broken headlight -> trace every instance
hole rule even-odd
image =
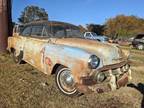
[[[99,66],[100,60],[96,55],[91,55],[89,59],[88,64],[91,69],[95,69]]]

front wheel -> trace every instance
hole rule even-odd
[[[75,86],[74,78],[73,77],[70,70],[67,68],[63,66],[61,66],[57,69],[56,74],[56,79],[55,79],[58,89],[64,94],[68,96],[79,96],[81,94],[77,89]]]

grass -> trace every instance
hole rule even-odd
[[[142,105],[142,100],[144,97],[142,93],[138,90],[133,87],[125,87],[120,89],[116,91],[100,94],[93,93],[91,94],[86,94],[82,96],[74,98],[67,97],[60,93],[59,92],[55,84],[54,79],[54,75],[52,76],[48,76],[40,72],[31,66],[27,64],[18,65],[14,63],[9,54],[5,53],[0,53],[0,108],[140,108]],[[142,66],[139,66],[135,67],[134,64],[132,68],[133,74],[133,78],[132,83],[136,85],[136,86],[140,83],[144,83],[144,71]],[[144,56],[142,55],[132,54],[131,59],[137,61],[135,62],[139,62],[144,63]]]

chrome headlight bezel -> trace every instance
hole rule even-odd
[[[96,55],[91,55],[88,61],[88,64],[89,68],[94,69],[95,69],[99,66],[100,62],[99,56],[98,58]]]

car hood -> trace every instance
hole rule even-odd
[[[87,51],[88,52],[92,54],[94,54],[100,58],[102,61],[104,66],[105,65],[106,65],[118,63],[124,60],[125,58],[126,60],[126,57],[122,51],[121,49],[114,45],[107,43],[103,43],[92,40],[81,39],[77,38],[64,38],[62,39],[58,39],[53,42],[56,44],[67,45],[67,46],[80,48]]]

